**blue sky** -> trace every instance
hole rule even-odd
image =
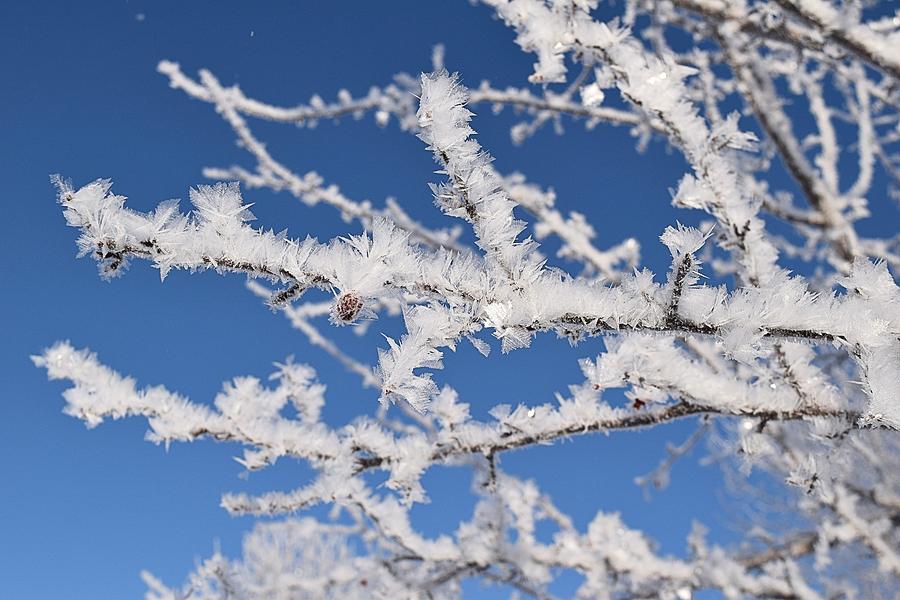
[[[221,492],[290,489],[307,474],[303,466],[286,464],[242,479],[236,448],[204,442],[165,449],[143,441],[146,423],[136,420],[107,423],[94,430],[61,413],[63,383],[48,382],[28,357],[61,338],[94,349],[103,361],[145,385],[162,384],[197,401],[211,401],[224,380],[243,373],[264,377],[288,354],[316,366],[329,391],[326,415],[336,423],[376,409],[376,392],[360,390],[356,381],[245,290],[243,278],[173,272],[162,285],[156,271],[140,263],[115,282],[101,281],[91,260],[75,260],[75,231],[66,227],[48,178],[58,172],[80,185],[99,177],[111,177],[132,208],[145,210],[203,181],[203,166],[253,165],[234,143],[231,131],[209,107],[172,90],[154,68],[160,59],[177,60],[189,74],[208,67],[227,85],[238,82],[247,94],[276,103],[307,101],[315,92],[331,100],[342,86],[359,95],[401,71],[413,73],[428,68],[433,44],[445,43],[448,67],[473,86],[488,77],[496,86],[523,85],[534,61],[513,44],[514,35],[485,9],[465,2],[229,2],[197,1],[41,2],[8,0],[0,4],[0,56],[5,82],[0,91],[3,122],[0,143],[6,226],[3,236],[0,437],[4,467],[0,498],[0,554],[6,598],[127,598],[144,593],[138,572],[145,567],[170,583],[180,583],[197,558],[211,554],[214,540],[233,554],[253,519],[229,517],[218,505]],[[519,148],[509,142],[510,113],[494,116],[483,106],[473,125],[501,171],[521,170],[534,181],[557,189],[561,210],[582,210],[598,228],[600,245],[611,245],[632,234],[641,241],[646,265],[664,272],[668,253],[655,238],[676,219],[696,224],[700,215],[674,211],[667,200],[683,169],[682,160],[658,141],[639,156],[626,130],[602,126],[590,132],[571,122],[562,138],[547,129]],[[673,487],[646,500],[631,478],[656,466],[667,440],[682,441],[693,429],[688,422],[648,432],[589,437],[505,456],[501,465],[512,473],[534,477],[583,527],[598,509],[620,511],[628,525],[647,529],[665,552],[681,553],[693,517],[712,527],[715,539],[728,540],[730,512],[724,509],[718,472],[689,459],[676,467]],[[275,155],[300,172],[314,169],[354,199],[396,197],[414,215],[432,224],[447,223],[433,206],[426,183],[439,180],[432,159],[419,140],[392,127],[380,130],[369,117],[359,122],[322,123],[314,130],[260,124],[255,127]],[[566,341],[543,336],[532,350],[482,358],[467,347],[449,356],[438,380],[452,383],[479,416],[498,402],[544,402],[581,378],[575,359],[599,353],[598,339],[571,349]],[[262,225],[323,238],[357,232],[326,206],[309,209],[286,195],[247,192]],[[429,533],[447,529],[467,514],[468,477],[459,470],[439,469],[429,476],[434,503],[416,510],[414,521]],[[361,360],[375,363],[378,335],[361,342],[344,330],[333,333]],[[397,323],[377,323],[375,330],[397,331]]]

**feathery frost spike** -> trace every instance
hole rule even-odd
[[[436,204],[447,214],[465,219],[472,224],[479,247],[485,251],[489,264],[495,265],[505,271],[515,285],[533,268],[530,255],[537,247],[530,239],[520,242],[516,239],[525,227],[525,223],[516,219],[513,213],[516,204],[504,189],[503,182],[491,166],[492,159],[472,137],[475,132],[470,126],[472,114],[465,106],[469,97],[468,92],[458,81],[458,76],[440,72],[422,75],[420,105],[417,114],[420,131],[418,135],[434,153],[435,160],[444,167],[443,171],[448,177],[448,183],[434,188]]]

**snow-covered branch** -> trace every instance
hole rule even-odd
[[[170,61],[158,64],[171,86],[214,107],[256,164],[205,170],[207,177],[234,181],[192,188],[190,213],[171,200],[146,213],[130,209],[105,179],[77,187],[55,178],[67,224],[79,230],[78,248],[98,262],[102,277],[119,276],[133,259],[147,261],[165,277],[173,269],[244,275],[250,288],[315,346],[381,395],[368,414],[338,425],[322,419],[326,388],[310,365],[278,363],[269,385],[249,375],[227,382],[211,404],[192,401],[161,386],[144,387],[64,341],[32,358],[53,379],[67,380],[65,412],[93,427],[107,419],[142,416],[149,424],[148,440],[163,444],[204,439],[240,444],[246,469],[262,469],[279,460],[299,460],[315,473],[289,490],[225,494],[221,504],[233,514],[282,515],[325,504],[335,508],[329,519],[293,518],[258,526],[247,538],[240,560],[214,553],[176,590],[145,573],[150,598],[459,597],[463,580],[475,578],[539,598],[551,598],[556,580],[576,572],[580,598],[690,598],[699,590],[715,590],[728,598],[831,598],[892,593],[900,573],[900,300],[898,239],[880,239],[858,222],[876,213],[897,221],[887,202],[892,178],[899,182],[900,20],[852,2],[840,9],[826,0],[627,0],[620,19],[600,21],[595,0],[483,0],[516,33],[516,44],[537,58],[527,87],[463,86],[464,76],[445,71],[443,49],[436,48],[431,73],[404,75],[357,98],[347,92],[286,107],[255,100],[202,69],[195,80]],[[534,452],[567,438],[664,427],[676,421],[695,421],[699,428],[638,483],[666,486],[673,463],[705,439],[742,499],[765,491],[747,472],[757,468],[778,485],[790,508],[790,526],[772,533],[759,523],[736,548],[714,545],[697,525],[682,556],[668,556],[615,513],[601,511],[581,530],[535,484],[505,472],[501,460],[511,452]],[[598,229],[578,207],[519,173],[501,175],[476,137],[475,108],[514,109],[526,118],[512,129],[513,141],[537,143],[540,128],[574,118],[602,134],[602,125],[627,126],[639,147],[661,142],[680,152],[686,173],[672,185],[671,203],[709,215],[697,228],[676,224],[659,233],[672,258],[664,274],[640,267],[640,241],[623,231],[618,244],[603,250],[594,240],[616,226],[614,204]],[[393,122],[425,143],[441,169],[432,190],[439,212],[417,221],[393,198],[380,208],[350,197],[312,171],[301,175],[276,158],[251,129],[253,119],[303,126],[371,113],[379,127]],[[476,419],[454,389],[433,377],[448,351],[467,341],[486,356],[497,339],[503,352],[525,349],[543,332],[580,344],[583,379],[553,398],[480,397]],[[257,227],[239,186],[287,191],[306,205],[329,204],[354,228],[352,233],[323,242]],[[436,465],[471,470],[474,510],[453,530],[431,537],[417,530],[410,509],[430,500],[425,475]],[[363,341],[386,320],[401,320],[404,330],[362,357],[325,328],[350,325]],[[473,228],[474,245],[463,242],[463,227],[438,220],[457,217]],[[559,265],[542,253],[539,241],[556,250]],[[856,574],[832,567],[852,561]],[[591,195],[607,182],[591,181]]]
[[[204,169],[204,175],[215,180],[238,180],[250,188],[269,188],[277,191],[286,190],[306,204],[312,205],[321,201],[334,205],[345,217],[356,216],[368,227],[375,216],[384,216],[426,243],[459,249],[456,243],[460,230],[431,232],[409,218],[398,203],[389,199],[385,210],[377,212],[366,202],[358,203],[344,197],[335,186],[323,187],[320,176],[313,172],[299,176],[274,159],[268,151],[253,135],[241,114],[267,120],[303,125],[351,114],[357,119],[367,111],[374,111],[379,125],[385,125],[393,115],[403,130],[418,132],[420,127],[415,99],[421,95],[420,82],[405,74],[397,75],[397,83],[383,88],[372,88],[365,99],[354,99],[343,90],[337,103],[326,104],[317,95],[310,104],[284,108],[247,98],[237,86],[224,89],[209,71],[202,70],[198,81],[184,74],[177,63],[162,60],[157,69],[168,77],[172,88],[181,89],[194,98],[214,104],[236,133],[243,147],[252,154],[258,163],[254,173],[240,167]],[[567,219],[554,208],[555,196],[532,184],[526,184],[519,173],[503,179],[507,194],[536,218],[534,229],[538,239],[554,233],[564,241],[560,256],[583,262],[589,272],[598,272],[608,279],[617,279],[622,273],[616,266],[620,261],[632,267],[637,261],[640,246],[632,238],[606,251],[597,249],[591,240],[596,234],[580,213],[572,213]],[[488,103],[495,107],[509,105],[541,114],[567,114],[588,119],[589,126],[599,121],[638,126],[643,123],[639,115],[604,107],[595,107],[557,98],[538,99],[527,89],[494,90],[484,81],[479,88],[469,92],[468,104]],[[482,166],[492,177],[500,177],[489,163]]]
[[[438,429],[431,433],[392,434],[367,419],[333,431],[318,419],[324,390],[309,367],[290,363],[277,366],[275,388],[266,388],[254,377],[237,378],[215,399],[215,410],[191,402],[158,386],[138,390],[134,382],[101,365],[93,355],[60,343],[34,360],[54,378],[68,379],[75,385],[65,393],[68,412],[94,426],[107,417],[146,416],[151,428],[148,438],[158,443],[207,437],[246,445],[241,462],[249,469],[261,468],[284,456],[306,460],[321,472],[312,485],[287,494],[273,493],[262,497],[226,496],[222,502],[231,510],[269,513],[291,511],[319,502],[336,502],[372,521],[379,534],[363,538],[381,546],[382,558],[372,563],[370,558],[349,555],[342,539],[368,530],[321,525],[307,519],[262,527],[257,533],[247,543],[264,545],[244,561],[291,566],[307,574],[279,593],[320,590],[335,592],[363,579],[373,586],[403,587],[405,598],[428,580],[454,584],[472,569],[486,569],[501,565],[516,570],[530,588],[547,583],[548,567],[574,568],[589,576],[582,593],[600,593],[624,584],[634,593],[655,586],[691,589],[709,588],[760,595],[790,595],[793,584],[771,574],[754,575],[753,570],[813,551],[805,536],[751,555],[728,556],[721,548],[706,549],[690,563],[655,555],[639,533],[627,530],[616,515],[599,514],[583,537],[530,483],[494,473],[495,498],[486,497],[484,510],[476,509],[473,523],[461,525],[454,539],[427,540],[416,535],[398,512],[401,506],[389,496],[378,497],[365,490],[360,471],[376,468],[389,471],[388,486],[408,502],[425,501],[419,479],[428,466],[469,456],[474,459],[565,436],[646,426],[705,410],[682,402],[664,409],[615,409],[601,405],[592,386],[584,386],[556,409],[546,406],[495,411],[496,423],[474,423],[452,390],[443,389],[433,412]],[[196,593],[214,595],[233,577],[235,587],[251,585],[246,597],[260,597],[267,585],[255,576],[251,564],[231,564],[218,556],[203,565],[188,585]],[[876,544],[888,561],[891,555],[869,523],[850,500],[840,496],[835,508],[858,533],[848,538]],[[322,564],[284,544],[315,548],[324,534],[342,562],[353,561],[351,570]],[[550,545],[537,542],[532,533],[535,519],[560,518],[560,531]],[[506,523],[517,531],[517,542],[491,540],[494,532],[502,536]],[[288,401],[297,408],[297,421],[281,415]],[[420,568],[410,572],[388,568],[407,564],[412,556]],[[162,597],[176,593],[149,578]],[[726,564],[740,579],[722,577],[719,569]],[[793,414],[773,415],[774,419],[804,418],[802,409]],[[618,542],[624,531],[633,538],[626,545]],[[894,514],[900,514],[900,502],[889,505]],[[633,563],[634,553],[643,554],[643,560]],[[609,539],[602,531],[620,531]],[[477,525],[481,519],[489,519],[490,526]]]
[[[534,270],[520,286],[510,286],[505,269],[500,275],[471,256],[419,249],[409,243],[406,234],[379,220],[371,234],[321,244],[309,238],[301,241],[250,227],[245,222],[253,218],[235,185],[202,186],[190,193],[197,212],[191,217],[179,213],[170,200],[148,215],[124,208],[124,198],[109,193],[109,182],[98,181],[75,191],[63,185],[59,196],[70,225],[81,228],[80,248],[97,259],[105,276],[117,275],[132,256],[151,260],[164,276],[171,269],[208,269],[243,273],[303,289],[310,287],[340,290],[331,314],[337,323],[354,322],[375,298],[403,293],[418,294],[446,304],[407,311],[408,336],[383,356],[382,374],[385,394],[401,396],[422,411],[434,390],[429,377],[413,374],[415,369],[439,364],[441,346],[453,346],[458,339],[489,327],[508,350],[528,345],[533,332],[549,331],[578,336],[620,331],[678,332],[722,336],[731,354],[751,356],[763,339],[783,338],[840,343],[852,348],[859,359],[879,419],[898,425],[891,361],[898,348],[900,325],[893,307],[900,292],[885,268],[861,262],[843,285],[852,292],[838,297],[811,293],[800,278],[779,277],[772,288],[749,288],[729,293],[723,289],[693,285],[697,275],[677,269],[668,285],[655,284],[649,271],[640,272],[614,287],[563,279],[558,274]],[[662,238],[671,248],[678,266],[701,246],[703,237],[684,229],[670,231]],[[508,227],[510,217],[499,214],[500,223]],[[396,369],[403,373],[403,381],[396,380]]]

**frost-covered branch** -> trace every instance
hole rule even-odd
[[[367,112],[375,111],[379,124],[385,124],[393,115],[404,129],[417,127],[415,98],[410,98],[408,86],[413,85],[408,74],[397,75],[397,83],[383,87],[372,87],[366,96],[355,98],[346,91],[339,92],[337,102],[327,103],[316,95],[309,104],[300,104],[293,107],[281,107],[246,97],[237,86],[229,89],[234,109],[245,115],[266,120],[301,125],[314,124],[347,116],[358,118]],[[540,97],[527,88],[495,88],[485,81],[470,92],[470,104],[490,104],[496,107],[509,106],[516,109],[566,114],[591,121],[634,126],[643,123],[641,115],[629,111],[577,102],[552,96]],[[157,70],[169,78],[171,87],[182,90],[195,99],[214,103],[213,96],[205,85],[185,75],[178,64],[170,61],[161,61]]]
[[[399,394],[421,411],[434,390],[429,377],[413,374],[415,369],[439,364],[440,348],[489,327],[509,350],[527,345],[533,332],[550,331],[579,336],[616,331],[682,332],[723,336],[733,353],[748,353],[766,337],[838,342],[853,347],[861,363],[879,417],[898,424],[891,360],[898,351],[897,333],[900,327],[892,307],[900,292],[885,268],[861,263],[843,285],[855,293],[837,297],[822,297],[807,290],[802,279],[782,277],[771,289],[752,288],[729,293],[721,288],[679,286],[676,318],[672,317],[671,288],[654,283],[650,273],[642,272],[613,287],[562,279],[555,273],[534,272],[523,288],[510,288],[503,272],[499,276],[470,256],[425,251],[410,245],[405,234],[380,221],[369,235],[321,244],[311,239],[297,241],[275,233],[256,230],[244,223],[253,217],[234,185],[202,186],[190,194],[197,211],[193,218],[180,214],[172,202],[163,203],[155,212],[146,215],[124,208],[124,197],[109,194],[109,182],[95,182],[76,191],[63,186],[59,195],[70,224],[80,228],[79,248],[97,258],[105,275],[116,275],[132,256],[151,260],[164,276],[172,268],[240,272],[293,286],[340,290],[331,314],[338,324],[355,321],[373,299],[408,292],[443,301],[446,305],[407,311],[408,337],[381,357],[391,363],[381,367],[386,394]],[[678,262],[698,249],[697,237],[684,229],[665,238]],[[404,373],[402,383],[393,373]]]
[[[512,285],[522,285],[522,280],[533,276],[534,262],[529,255],[534,245],[530,240],[520,241],[516,240],[526,225],[513,216],[515,204],[503,188],[502,181],[489,166],[493,160],[472,137],[474,131],[469,125],[472,114],[465,106],[468,100],[468,92],[455,78],[444,72],[422,77],[420,107],[417,114],[421,131],[419,136],[433,152],[450,180],[449,184],[433,187],[435,200],[445,213],[468,220],[473,226],[479,247],[485,251],[488,265],[496,265],[503,269],[511,280]]]
[[[227,382],[211,404],[191,401],[161,386],[143,387],[65,341],[32,358],[53,379],[67,380],[65,412],[93,427],[107,419],[145,417],[153,443],[209,439],[241,445],[240,464],[252,471],[282,460],[301,460],[314,474],[286,490],[225,494],[221,504],[233,514],[282,515],[324,505],[334,507],[328,519],[292,518],[259,526],[246,538],[243,557],[231,560],[216,551],[176,590],[145,573],[151,598],[457,598],[469,578],[538,598],[551,598],[555,583],[573,572],[579,579],[578,597],[687,599],[704,589],[732,598],[892,597],[900,572],[900,289],[895,278],[900,259],[897,236],[880,239],[860,221],[874,215],[887,225],[897,218],[887,200],[900,174],[900,36],[900,21],[880,6],[810,0],[627,0],[620,18],[602,22],[596,0],[483,0],[516,34],[516,44],[537,58],[527,87],[462,86],[463,76],[446,73],[442,48],[436,48],[430,74],[405,75],[358,98],[343,90],[332,103],[319,98],[285,108],[257,100],[203,70],[195,80],[167,60],[157,67],[173,87],[216,108],[256,165],[205,170],[206,177],[236,181],[192,189],[190,213],[171,200],[146,213],[131,210],[105,179],[77,188],[56,178],[66,221],[79,230],[78,248],[98,262],[102,277],[119,276],[131,260],[146,260],[164,277],[173,269],[238,274],[314,346],[359,378],[362,395],[373,387],[372,412],[338,424],[324,421],[325,389],[312,367],[289,360],[277,365],[269,385],[250,375]],[[581,529],[535,483],[504,472],[503,459],[582,435],[603,452],[602,433],[621,435],[678,421],[698,428],[639,483],[665,487],[673,463],[705,439],[745,513],[758,497],[749,534],[731,548],[711,544],[698,524],[679,556],[662,555],[647,533],[629,528],[618,514],[601,511]],[[640,267],[640,241],[623,232],[611,249],[596,246],[597,231],[616,227],[616,204],[602,197],[607,181],[590,181],[586,193],[605,201],[595,224],[582,209],[516,172],[503,176],[475,138],[475,108],[512,109],[526,117],[511,130],[515,143],[565,119],[581,120],[604,143],[602,124],[628,126],[638,150],[660,141],[681,153],[687,173],[673,184],[672,204],[708,214],[701,226],[668,226],[659,237],[672,257],[665,274]],[[392,122],[424,141],[441,169],[432,193],[441,212],[418,221],[393,198],[380,208],[348,197],[313,171],[299,174],[277,159],[251,130],[252,119],[304,126],[368,114],[382,127]],[[541,333],[554,333],[581,348],[583,379],[552,399],[479,395],[475,411],[434,375],[448,351],[470,342],[478,352],[523,350]],[[329,204],[358,232],[322,242],[256,227],[238,186],[287,191],[306,205]],[[412,508],[430,500],[426,474],[437,466],[471,471],[473,511],[454,528],[430,537],[416,528]],[[379,339],[366,357],[325,328],[350,325],[361,340],[402,318],[402,333]],[[463,243],[462,226],[444,226],[445,217],[461,218],[473,228],[475,246]],[[555,265],[538,245],[552,236],[561,262]]]
[[[774,275],[777,252],[763,234],[763,223],[755,214],[756,206],[745,197],[738,170],[725,150],[750,148],[754,138],[738,130],[735,117],[715,129],[710,129],[690,101],[684,89],[684,79],[691,74],[691,70],[651,55],[630,39],[627,31],[594,21],[588,13],[578,10],[571,15],[554,11],[537,0],[530,2],[487,1],[504,20],[520,33],[518,42],[525,50],[537,52],[540,61],[532,78],[539,81],[559,81],[565,74],[561,50],[575,48],[609,64],[611,77],[624,97],[661,122],[672,142],[679,146],[694,170],[694,176],[686,175],[680,183],[674,201],[678,205],[706,210],[720,220],[724,245],[734,250],[748,282],[754,285],[765,283]]]
[[[364,578],[372,584],[420,589],[424,578],[437,587],[456,582],[474,569],[511,568],[525,587],[539,589],[548,582],[548,567],[574,568],[588,576],[587,590],[610,590],[624,584],[634,593],[656,586],[733,590],[754,594],[788,594],[794,585],[770,574],[754,575],[751,571],[771,562],[772,552],[732,558],[716,547],[698,554],[692,563],[655,555],[639,533],[625,529],[632,540],[624,545],[614,542],[623,532],[607,539],[602,531],[624,530],[618,516],[599,514],[584,537],[532,485],[495,472],[493,486],[475,512],[473,523],[461,525],[454,538],[424,539],[412,531],[393,492],[405,503],[425,501],[419,479],[430,465],[470,456],[476,458],[586,432],[638,427],[685,416],[704,409],[681,403],[662,409],[616,409],[600,404],[594,386],[582,386],[571,399],[559,399],[559,409],[544,406],[494,411],[495,423],[471,422],[466,404],[460,404],[453,390],[443,390],[434,408],[436,431],[395,435],[366,419],[335,430],[318,420],[324,389],[308,366],[286,363],[272,376],[278,385],[268,389],[253,377],[236,378],[216,397],[214,409],[197,404],[157,386],[139,390],[131,378],[125,378],[99,363],[95,356],[62,343],[34,359],[53,378],[69,379],[74,386],[65,392],[68,413],[96,426],[105,419],[139,415],[149,418],[149,440],[165,444],[204,437],[240,443],[247,447],[240,462],[249,469],[262,468],[284,456],[303,459],[319,470],[319,475],[308,487],[289,493],[271,493],[261,497],[225,496],[223,504],[234,512],[290,512],[318,502],[335,502],[373,522],[379,534],[363,538],[382,547],[383,557],[374,563],[340,552],[341,562],[352,560],[355,568],[329,572],[334,568],[303,557],[304,565],[292,567],[310,571],[299,581],[286,589],[295,593],[320,589],[331,592]],[[236,587],[247,585],[255,576],[219,558],[203,565],[190,587],[213,595],[232,576]],[[305,520],[269,526],[268,536],[290,531],[304,546],[328,531],[336,549],[344,546],[337,538],[367,531],[327,526]],[[388,495],[377,496],[366,490],[360,471],[375,468],[389,471]],[[551,544],[539,543],[532,533],[535,519],[556,519],[561,528]],[[286,538],[257,558],[276,552],[267,562],[284,560],[287,567],[303,556],[288,550]],[[845,502],[838,507],[865,540],[870,536],[867,521]],[[378,566],[407,564],[411,557],[420,568],[400,576],[396,570],[381,571]],[[722,577],[718,569],[726,564],[741,577],[737,581]],[[288,402],[297,407],[297,419],[281,414]],[[502,528],[516,529],[516,543],[505,539]],[[635,553],[643,554],[642,569],[629,559]],[[566,421],[573,423],[551,434],[549,429]],[[772,417],[789,419],[803,417],[800,412]],[[204,589],[206,577],[213,577],[217,584]],[[150,579],[161,594],[165,587]],[[259,597],[252,587],[245,595]],[[478,523],[488,518],[489,527]]]
[[[420,82],[404,74],[398,75],[396,84],[382,88],[372,88],[365,99],[354,99],[343,90],[337,103],[327,104],[316,96],[309,105],[284,108],[247,98],[237,86],[224,89],[210,72],[203,70],[198,81],[184,74],[177,63],[162,60],[157,69],[169,78],[171,87],[183,90],[195,99],[213,103],[237,133],[242,145],[258,160],[257,173],[239,167],[204,169],[204,175],[215,180],[237,180],[252,188],[268,188],[278,191],[285,189],[308,205],[323,201],[333,205],[345,216],[358,216],[367,227],[376,216],[387,218],[429,244],[457,248],[458,230],[431,232],[411,220],[396,201],[388,199],[385,211],[374,211],[366,202],[358,203],[343,196],[335,186],[323,187],[321,178],[314,172],[299,176],[274,159],[267,150],[253,135],[241,114],[267,120],[303,125],[351,114],[358,119],[366,111],[374,110],[379,124],[386,124],[392,114],[403,129],[418,132],[420,127],[415,100],[421,93]],[[513,200],[536,217],[535,232],[539,239],[549,234],[558,235],[565,243],[559,255],[584,262],[589,271],[596,271],[610,279],[617,279],[621,272],[613,266],[620,262],[633,266],[637,261],[639,246],[632,238],[606,251],[598,250],[591,241],[595,234],[591,226],[580,213],[572,213],[568,220],[552,207],[556,197],[524,182],[519,174],[505,178],[506,191]],[[600,121],[632,125],[642,124],[641,116],[623,111],[575,103],[556,98],[540,100],[527,89],[494,90],[484,81],[479,88],[469,93],[469,104],[489,103],[494,106],[510,105],[529,110],[587,118],[589,124]],[[499,177],[488,163],[484,168]]]
[[[250,173],[238,167],[226,171],[210,170],[207,175],[219,179],[237,179],[252,187],[270,187],[277,190],[285,189],[307,205],[312,206],[321,202],[334,206],[345,220],[357,219],[369,228],[376,218],[389,218],[427,245],[461,249],[457,241],[460,232],[446,231],[431,231],[414,221],[395,203],[389,203],[385,209],[375,210],[368,201],[359,202],[346,197],[335,184],[326,186],[322,178],[313,171],[299,176],[276,160],[253,134],[235,106],[242,105],[247,112],[247,103],[252,107],[250,114],[267,114],[269,107],[247,100],[237,88],[224,89],[213,74],[205,70],[200,73],[201,85],[184,76],[176,64],[164,61],[158,67],[161,72],[170,76],[172,87],[181,88],[198,97],[211,102],[236,133],[243,148],[252,154],[258,162],[256,173]]]
[[[795,178],[812,206],[821,216],[821,227],[831,230],[835,247],[845,269],[859,254],[857,235],[852,225],[841,212],[843,201],[838,195],[836,176],[836,157],[831,159],[830,171],[831,177],[821,178],[807,161],[799,143],[791,130],[790,121],[780,106],[781,102],[774,91],[772,82],[757,69],[753,68],[753,60],[737,48],[734,31],[723,29],[721,39],[738,81],[738,85],[769,137],[777,147],[789,172]],[[828,145],[833,149],[837,146],[832,138]],[[821,90],[812,97],[821,100]],[[822,105],[821,112],[827,110]]]
[[[869,24],[846,19],[846,14],[839,11],[830,3],[824,0],[774,0],[787,11],[813,26],[827,39],[834,41],[858,56],[897,79],[900,79],[900,50],[897,43],[898,39],[896,33],[892,35],[884,35],[874,30]]]

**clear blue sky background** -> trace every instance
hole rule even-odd
[[[177,60],[189,74],[204,66],[254,96],[277,103],[305,102],[316,92],[331,100],[342,86],[359,95],[398,72],[428,69],[432,44],[446,43],[448,66],[472,86],[487,77],[497,86],[523,84],[534,61],[513,44],[514,35],[485,9],[465,2],[234,2],[190,1],[42,2],[8,0],[0,4],[0,60],[4,82],[0,89],[0,171],[3,180],[2,305],[0,434],[3,468],[0,486],[0,585],[7,598],[127,598],[144,593],[137,573],[145,567],[170,583],[180,583],[197,558],[210,554],[215,538],[233,555],[253,519],[229,517],[218,505],[221,492],[288,489],[302,482],[304,468],[286,463],[246,478],[232,459],[240,449],[211,443],[173,446],[169,451],[143,441],[146,425],[139,419],[105,424],[92,431],[61,413],[63,383],[47,381],[27,358],[60,338],[91,348],[108,364],[148,385],[161,383],[198,401],[211,401],[223,381],[242,373],[267,377],[273,363],[291,354],[316,366],[329,389],[327,415],[335,424],[376,409],[376,392],[366,390],[244,289],[242,277],[174,273],[161,285],[157,272],[141,263],[113,283],[99,280],[92,260],[75,260],[75,231],[66,227],[47,176],[59,172],[79,185],[108,176],[133,208],[145,210],[202,182],[201,167],[251,163],[212,108],[171,89],[154,68],[160,59]],[[695,224],[700,215],[674,212],[667,201],[684,165],[658,141],[643,155],[634,154],[627,130],[601,126],[591,133],[570,122],[563,138],[546,129],[521,148],[510,144],[508,129],[517,119],[508,112],[495,117],[483,106],[474,124],[501,171],[523,170],[532,180],[557,189],[561,209],[584,211],[599,230],[599,244],[608,245],[634,234],[643,243],[645,264],[664,272],[668,255],[655,237],[676,218]],[[647,502],[631,478],[656,466],[667,440],[680,441],[693,429],[688,422],[648,432],[591,437],[505,456],[501,465],[512,473],[533,476],[583,527],[598,509],[620,511],[628,524],[651,532],[664,552],[681,553],[693,517],[712,527],[715,540],[728,540],[730,516],[717,492],[720,474],[689,459],[676,467],[673,486]],[[439,179],[422,142],[392,126],[380,130],[369,117],[360,122],[324,123],[312,131],[258,123],[256,130],[276,155],[300,172],[314,169],[354,198],[369,198],[379,205],[391,194],[429,224],[443,223],[425,183]],[[478,416],[498,402],[544,402],[581,378],[575,359],[598,354],[601,342],[593,339],[572,350],[566,342],[544,335],[532,351],[481,358],[468,347],[449,357],[439,380],[453,383]],[[249,192],[262,225],[325,238],[356,231],[327,207],[308,209],[286,195]],[[448,529],[469,513],[468,482],[465,472],[441,468],[429,476],[434,504],[415,509],[415,522],[429,533]],[[335,333],[362,361],[376,362],[377,335],[359,343],[344,329]],[[372,329],[398,332],[397,324],[383,322]],[[470,595],[491,593],[471,586]]]

